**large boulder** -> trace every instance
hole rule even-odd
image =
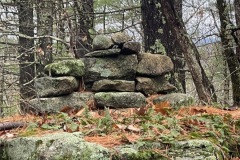
[[[229,158],[225,151],[220,147],[209,140],[203,139],[188,140],[172,142],[171,145],[158,142],[141,141],[132,144],[124,145],[117,146],[110,149],[104,147],[95,143],[86,142],[83,138],[82,134],[78,132],[73,133],[61,132],[55,133],[47,134],[40,136],[21,137],[10,139],[0,139],[0,159],[3,160],[59,160],[59,159],[66,160],[107,160],[111,159],[116,160],[124,159],[145,160],[153,160],[157,159],[162,160],[168,160],[170,156],[172,159],[181,160],[223,160]],[[156,150],[166,150],[166,155],[165,152],[156,152]]]
[[[99,50],[87,53],[85,56],[86,57],[104,57],[108,56],[119,55],[121,50],[119,49],[109,49],[105,50]]]
[[[77,90],[79,85],[79,83],[76,79],[75,77],[43,77],[35,79],[34,83],[37,93],[38,97],[44,97],[55,96],[59,96],[69,94]]]
[[[120,108],[130,108],[134,107],[139,108],[145,106],[146,106],[146,100],[144,95],[140,93],[134,92],[99,92],[95,94],[94,99],[95,97],[96,106],[99,107],[107,107]]]
[[[172,94],[161,95],[157,97],[156,96],[153,100],[153,103],[156,104],[163,102],[170,102],[171,107],[174,108],[178,108],[182,106],[187,106],[193,104],[194,100],[195,99],[191,96],[186,94],[180,93],[170,93]]]
[[[126,42],[125,44],[124,42],[121,53],[124,54],[138,54],[140,52],[141,48],[141,44],[138,42]]]
[[[83,107],[87,107],[87,105],[90,101],[94,101],[93,97],[94,97],[93,93],[89,92],[75,92],[71,94],[70,95],[58,97],[46,98],[36,98],[29,101],[29,104],[33,111],[34,111],[37,113],[55,113],[60,111],[65,107],[70,107],[77,110],[82,108]]]
[[[95,91],[99,92],[100,91],[113,91],[134,92],[135,90],[135,81],[118,80],[111,80],[105,79],[103,80],[97,81],[93,83],[92,90]]]
[[[193,140],[179,141],[175,143],[174,144],[170,149],[169,151],[169,155],[170,157],[174,157],[174,159],[181,160],[223,160],[226,158],[222,149],[215,144],[208,140],[200,139],[195,139]]]
[[[173,64],[171,60],[168,56],[158,54],[144,53],[143,54],[139,54],[139,58],[140,60],[138,65],[137,72],[139,75],[152,76],[160,76],[164,74],[173,70]]]
[[[112,40],[110,40],[112,39],[104,35],[97,35],[93,40],[92,46],[93,44],[93,49],[94,51],[99,50],[103,50],[111,48],[111,46],[112,46],[114,45]]]
[[[69,76],[80,77],[84,75],[84,72],[85,70],[83,61],[80,59],[78,60],[66,60],[53,63],[49,64],[45,66],[44,71],[50,75],[55,76]]]
[[[118,146],[114,148],[118,154],[113,155],[114,159],[118,159],[151,160],[167,160],[171,159],[176,160],[223,160],[227,158],[224,154],[224,152],[220,147],[208,140],[204,140],[198,139],[200,140],[193,140],[179,141],[173,142],[170,146],[166,144],[165,146],[164,144],[157,142],[144,142],[128,145]],[[160,150],[162,151],[166,150],[166,154],[163,152],[156,152],[156,150]],[[165,149],[168,148],[167,150]]]
[[[169,83],[164,76],[160,76],[162,77],[151,78],[143,77],[137,77],[136,80],[136,90],[141,92],[145,94],[146,95],[150,95],[160,93],[167,93],[175,90],[176,88],[176,87]]]
[[[21,137],[13,139],[5,140],[0,140],[0,159],[3,160],[60,160],[110,160],[110,153],[108,149],[101,146],[97,144],[84,141],[81,133],[70,133],[64,132],[62,133],[53,133],[37,137]]]
[[[85,58],[84,63],[85,61],[85,67],[86,69],[84,79],[85,83],[92,83],[99,80],[106,79],[110,79],[115,80],[113,79],[130,80],[134,80],[135,78],[138,61],[136,55],[120,55],[116,57],[100,58]]]

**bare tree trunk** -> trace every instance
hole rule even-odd
[[[78,58],[82,58],[87,52],[91,51],[92,47],[91,49],[92,40],[90,35],[89,30],[93,28],[93,18],[94,14],[93,5],[93,0],[79,0],[81,1],[74,0],[74,6],[78,15],[77,23],[76,25],[77,27],[75,28],[76,32],[76,40],[75,57]]]
[[[233,95],[233,99],[234,105],[239,105],[240,101],[240,66],[238,57],[235,53],[233,48],[234,42],[234,38],[232,34],[232,30],[228,28],[231,26],[233,27],[233,25],[230,20],[229,17],[229,11],[227,7],[227,4],[225,0],[217,0],[217,6],[219,13],[220,20],[221,26],[221,34],[222,48],[222,53],[227,63],[231,78]]]
[[[236,45],[236,54],[239,62],[240,60],[240,2],[239,0],[235,0],[234,2],[235,10],[235,15],[236,23],[238,30],[236,31],[236,35],[237,39],[235,39]],[[236,104],[239,105],[239,103]]]
[[[224,86],[224,104],[227,105],[229,101],[230,86],[230,80],[228,74],[229,76],[229,71],[227,66],[227,62],[225,60],[224,63],[224,79],[225,77]]]
[[[5,89],[4,82],[5,81],[4,74],[4,69],[5,55],[4,57],[5,51],[3,54],[2,52],[2,56],[3,58],[1,59],[0,66],[0,72],[1,70],[0,77],[0,117],[3,116],[3,103],[4,97],[3,99],[4,95],[4,87]]]
[[[165,54],[169,56],[172,60],[174,64],[174,69],[172,73],[171,71],[171,75],[170,82],[177,87],[179,91],[184,92],[186,92],[185,75],[185,71],[184,73],[183,69],[185,65],[182,49],[181,51],[179,44],[176,41],[175,37],[171,34],[171,30],[168,30],[170,26],[166,23],[164,18],[163,17],[163,13],[160,11],[159,0],[142,0],[141,6],[142,12],[142,23],[144,35],[144,48],[145,52]],[[174,2],[174,7],[176,11],[178,18],[182,19],[182,0],[172,0],[173,4]]]
[[[161,8],[161,10],[169,26],[172,26],[168,29],[170,29],[177,42],[179,43],[180,48],[183,52],[185,60],[190,72],[194,82],[198,95],[200,101],[204,103],[209,103],[212,101],[211,90],[208,84],[206,84],[206,79],[207,77],[203,69],[203,68],[199,62],[199,53],[196,47],[192,41],[189,37],[186,31],[183,23],[182,20],[177,17],[175,10],[173,6],[170,1],[160,0],[159,0]]]
[[[174,72],[172,76],[175,80],[176,81],[172,80],[174,85],[175,84],[177,84],[177,82],[180,82],[182,88],[181,89],[185,94],[186,92],[186,76],[184,68],[185,66],[185,62],[183,54],[183,51],[181,51],[180,47],[176,47],[178,43],[176,41],[172,35],[172,42],[171,49],[172,47],[173,51],[169,53],[171,53],[171,56],[170,56],[174,64]],[[174,7],[176,11],[178,18],[182,20],[182,6],[183,0],[173,0],[174,2]],[[177,74],[176,76],[174,75]]]
[[[58,19],[57,24],[58,28],[56,32],[57,35],[60,39],[65,40],[65,22],[67,19],[68,18],[64,17],[65,11],[64,7],[63,0],[59,0],[55,2],[56,7],[57,5],[58,10],[58,14],[56,15],[56,19]],[[63,53],[64,49],[64,48],[68,48],[69,49],[65,44],[62,44],[62,42],[57,42],[58,49],[57,47],[56,52],[58,54],[59,54]]]
[[[236,32],[237,39],[236,40],[237,47],[236,48],[236,56],[237,54],[239,61],[240,59],[240,2],[239,0],[235,0],[234,2],[235,10],[235,15],[236,23],[238,30]]]
[[[36,3],[37,23],[37,35],[40,36],[52,36],[53,34],[53,11],[54,7],[53,2],[52,0],[37,0]],[[40,64],[38,67],[37,71],[40,73],[41,73],[45,65],[46,65],[52,62],[52,39],[50,38],[40,38],[38,44],[38,58],[40,62]]]
[[[33,55],[34,40],[32,39],[27,39],[26,37],[20,36],[19,39],[19,54],[20,54],[19,58],[20,66],[20,80],[19,78],[20,86],[20,92],[21,100],[20,105],[21,109],[23,112],[27,112],[28,110],[27,100],[35,96],[34,85],[33,78],[35,77],[34,68],[34,53]],[[19,32],[22,34],[33,37],[34,36],[33,15],[33,4],[31,0],[20,0],[18,4],[19,25]]]

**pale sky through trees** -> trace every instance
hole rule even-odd
[[[219,26],[219,19],[216,13],[217,13],[216,7],[214,2],[216,1],[212,0],[192,0],[190,1],[186,0],[184,1],[183,2],[183,20],[185,23],[186,28],[191,37],[193,38],[194,42],[198,42],[197,45],[219,41],[219,37],[217,36],[219,32],[218,30]],[[17,21],[17,8],[15,7],[8,6],[8,13],[7,14],[5,8],[0,7],[0,27],[1,27],[12,30],[13,31],[18,31],[18,27],[17,27],[13,25],[10,25],[16,23],[13,21]],[[120,22],[113,21],[111,17],[110,17],[106,19],[106,28],[113,28],[111,27],[121,28],[122,23]],[[131,36],[134,32],[134,34],[137,41],[141,41],[141,36],[133,30],[135,29],[129,28],[128,31]],[[103,27],[103,23],[95,23],[95,27],[96,31],[100,31]],[[131,25],[132,22],[125,21],[125,25]],[[16,37],[10,34],[10,35],[7,36],[10,38]],[[135,26],[140,29],[140,27],[139,23]],[[234,17],[233,15],[232,20],[234,24],[235,22]],[[2,37],[4,33],[0,33],[0,38]],[[215,27],[217,23],[218,27]],[[232,10],[233,14],[234,15],[234,10],[233,12]],[[99,11],[101,10],[103,9],[99,9]],[[137,23],[137,19],[136,22],[134,23]]]

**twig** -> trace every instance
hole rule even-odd
[[[48,35],[42,36],[33,37],[23,34],[10,30],[6,29],[2,27],[0,27],[0,31],[6,32],[13,33],[18,36],[21,37],[28,39],[34,39],[47,38],[51,38],[57,41],[59,41],[63,43],[68,46],[70,45],[65,41],[62,39],[52,36]]]

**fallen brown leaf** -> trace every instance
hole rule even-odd
[[[154,105],[153,108],[157,113],[160,113],[164,115],[167,115],[170,110],[172,109],[169,101],[163,101],[165,102],[161,102]]]
[[[138,128],[133,126],[134,125],[128,125],[126,129],[127,131],[136,132],[134,133],[138,133],[142,130]]]

